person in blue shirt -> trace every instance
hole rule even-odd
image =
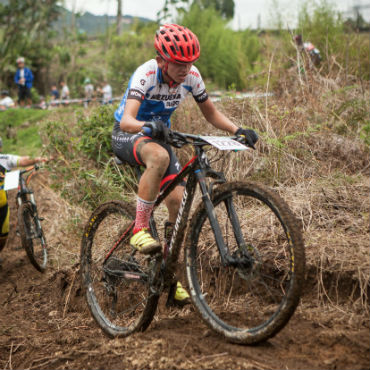
[[[56,85],[57,84],[53,84],[51,87],[50,95],[51,93],[52,100],[58,100],[60,96],[59,92]]]
[[[252,130],[238,127],[219,111],[209,98],[203,80],[199,71],[193,64],[200,57],[200,46],[196,35],[187,28],[176,24],[165,24],[156,33],[154,43],[157,54],[156,58],[148,61],[137,68],[130,80],[126,91],[119,106],[114,115],[115,123],[112,134],[112,147],[115,154],[118,158],[133,165],[141,165],[146,168],[139,181],[135,224],[130,242],[131,246],[145,254],[161,250],[161,244],[153,238],[149,231],[149,219],[158,193],[181,171],[181,166],[173,151],[166,141],[169,129],[171,125],[170,118],[172,114],[188,94],[192,95],[205,118],[215,127],[234,135],[244,135],[251,148],[258,139],[257,134]],[[168,220],[165,225],[165,244],[170,241],[174,225],[180,207],[184,186],[177,186],[165,201],[169,214]],[[189,296],[178,281],[174,297],[174,303],[181,306],[189,302]]]
[[[32,72],[29,68],[25,67],[25,61],[24,57],[19,57],[16,61],[18,67],[15,75],[14,80],[17,85],[18,89],[18,101],[19,105],[23,106],[26,100],[27,106],[31,106],[32,101],[31,100],[31,94],[30,90],[31,90],[34,77],[33,76]]]

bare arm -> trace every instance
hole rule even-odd
[[[20,167],[23,167],[35,164],[41,162],[47,162],[48,160],[47,158],[41,157],[31,158],[28,156],[23,156],[19,158],[19,163],[18,163]]]
[[[123,131],[131,133],[136,133],[140,131],[145,122],[140,121],[136,119],[137,114],[139,110],[141,103],[141,102],[135,99],[127,99],[126,105],[125,108],[124,113],[120,122],[120,129]]]
[[[238,127],[234,124],[223,114],[216,108],[212,101],[208,98],[205,102],[201,103],[197,103],[200,109],[207,121],[217,128],[228,132],[233,134],[237,131]]]

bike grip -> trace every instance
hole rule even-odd
[[[149,127],[143,126],[142,128],[142,132],[144,135],[151,136],[152,134],[152,129]]]

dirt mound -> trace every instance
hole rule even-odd
[[[48,178],[41,173],[33,184],[41,214],[45,218],[44,227],[50,250],[50,267],[44,275],[37,272],[29,262],[14,231],[16,226],[14,194],[9,194],[12,212],[10,242],[1,254],[0,283],[2,288],[0,294],[0,369],[86,369],[107,368],[122,369],[126,368],[139,369],[196,369],[205,368],[222,369],[226,368],[241,369],[297,369],[301,368],[324,369],[363,369],[368,367],[369,331],[365,313],[352,311],[349,302],[342,302],[339,307],[317,300],[317,284],[309,285],[302,303],[286,328],[274,338],[257,346],[242,346],[228,343],[208,329],[191,306],[180,310],[165,308],[163,297],[154,320],[146,332],[133,335],[127,338],[110,340],[104,336],[91,317],[80,289],[78,268],[79,250],[79,231],[87,216],[84,211],[71,206],[48,187]]]

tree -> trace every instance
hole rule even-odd
[[[189,11],[192,6],[197,5],[202,10],[210,8],[214,8],[223,18],[228,19],[232,19],[234,15],[234,9],[235,7],[234,0],[177,0],[165,0],[164,6],[157,14],[158,20],[163,21],[171,15],[171,8],[178,13],[183,14]],[[190,3],[192,5],[189,7]]]
[[[9,84],[15,71],[15,61],[18,55],[24,56],[32,65],[37,77],[37,71],[47,64],[52,56],[52,48],[50,44],[50,40],[53,34],[51,27],[52,22],[56,20],[60,13],[60,8],[57,4],[59,0],[40,0],[36,1],[20,0],[9,0],[6,5],[0,4],[0,23],[4,26],[3,31],[0,35],[0,62],[1,82]]]
[[[117,0],[117,26],[116,30],[118,37],[121,34],[122,30],[122,0]]]
[[[233,18],[234,14],[234,9],[235,7],[234,0],[193,0],[193,4],[196,4],[195,3],[199,5],[201,9],[204,9],[212,7],[220,13],[223,18],[229,19]]]

